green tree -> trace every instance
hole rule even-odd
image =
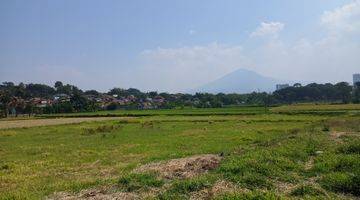
[[[6,117],[8,116],[9,110],[9,105],[11,102],[12,98],[11,94],[7,91],[6,90],[2,90],[1,92],[0,90],[0,105],[2,109],[3,113],[3,116]]]
[[[89,102],[84,96],[79,93],[75,93],[71,98],[70,101],[75,111],[79,112],[83,111],[87,111],[88,105],[89,107]]]
[[[295,87],[300,87],[303,86],[299,83],[296,83],[292,86]]]
[[[353,97],[353,103],[360,103],[360,82],[356,82],[354,86]]]
[[[60,81],[56,81],[54,85],[54,86],[58,91],[58,87],[59,88],[63,87],[63,83]]]
[[[335,84],[335,86],[337,89],[337,93],[338,95],[341,99],[343,103],[349,103],[351,99],[351,94],[352,88],[348,83],[344,82],[340,82],[340,83]]]
[[[24,110],[24,112],[28,114],[29,116],[30,117],[34,112],[35,107],[34,104],[33,104],[30,102],[26,104]]]

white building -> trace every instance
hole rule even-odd
[[[289,87],[289,84],[277,84],[276,86],[276,90],[279,90]]]
[[[360,82],[360,74],[353,74],[353,84],[355,87],[355,83]]]

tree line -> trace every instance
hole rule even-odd
[[[259,92],[255,92],[247,94],[240,94],[234,93],[228,94],[220,93],[216,94],[204,93],[186,94],[180,93],[172,94],[164,92],[160,93],[155,91],[149,92],[143,92],[134,88],[125,89],[119,88],[114,88],[104,93],[93,90],[84,91],[73,85],[67,84],[58,81],[52,86],[32,83],[28,84],[21,83],[17,85],[11,82],[3,82],[0,86],[0,108],[1,116],[6,116],[12,112],[24,114],[43,113],[62,113],[85,112],[101,110],[126,109],[145,109],[142,105],[150,102],[155,105],[153,108],[169,108],[195,107],[198,108],[211,108],[235,105],[263,105],[267,106],[283,104],[289,104],[303,102],[353,103],[360,103],[360,83],[356,83],[354,87],[345,82],[334,84],[329,83],[323,84],[312,83],[304,86],[298,83],[290,87],[279,90],[272,93]],[[37,98],[52,100],[56,94],[66,95],[68,97],[66,101],[60,101],[41,107],[37,106],[33,100]],[[162,98],[161,102],[152,102],[152,98]],[[119,105],[122,98],[127,103]],[[110,102],[106,97],[111,97]]]

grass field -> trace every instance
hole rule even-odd
[[[80,113],[58,114],[40,115],[39,117],[51,118],[56,117],[80,117],[78,116],[87,117],[113,116],[157,116],[159,115],[174,116],[180,115],[185,116],[197,116],[220,115],[244,115],[264,113],[269,110],[262,107],[255,106],[251,107],[239,106],[237,107],[215,108],[195,108],[173,109],[149,110],[122,110],[108,111],[86,112]]]
[[[77,118],[66,118],[46,119],[40,119],[32,118],[17,120],[13,119],[7,120],[0,120],[0,129],[20,128],[24,128],[40,126],[58,125],[63,124],[75,124],[83,122],[98,121],[105,121],[119,119],[117,120],[126,119],[128,118],[124,117],[87,117],[89,118],[83,117],[79,117]]]
[[[333,115],[344,114],[349,112],[360,113],[360,104],[333,104],[335,105],[327,104],[294,104],[292,105],[287,105],[275,107],[266,108],[261,106],[242,106],[219,108],[194,108],[172,109],[150,110],[123,110],[107,111],[87,112],[79,113],[57,114],[49,114],[39,115],[36,117],[43,118],[74,117],[115,117],[132,116],[136,117],[151,116],[157,116],[161,115],[166,116],[207,116],[222,115],[220,116],[229,115],[247,115],[266,114],[270,113],[279,114],[307,114],[328,115],[335,114]]]
[[[270,108],[271,112],[279,113],[294,112],[300,113],[303,112],[314,112],[312,113],[321,112],[349,112],[347,111],[359,112],[360,110],[360,104],[294,104],[292,105],[287,105],[276,107]]]
[[[26,128],[4,129],[0,131],[0,199],[40,199],[48,197],[61,199],[65,196],[84,199],[98,195],[108,198],[112,197],[132,199],[142,198],[153,199],[307,199],[357,199],[360,195],[360,116],[347,111],[353,109],[338,109],[345,114],[338,115],[296,114],[290,115],[265,112],[262,108],[256,107],[240,108],[182,110],[146,111],[149,115],[142,115],[144,111],[128,111],[139,116],[133,118],[102,121],[84,122],[77,124],[57,125]],[[208,157],[216,157],[216,162],[210,162],[211,166],[188,162],[183,167],[197,172],[194,176],[184,177],[176,175],[182,170],[180,166],[171,177],[164,176],[163,171],[170,170],[159,163],[160,171],[137,171],[140,166],[161,161],[166,163],[169,159],[196,157],[193,161],[200,162],[203,154],[204,159]],[[182,163],[178,159],[172,163]],[[107,111],[100,114],[107,115]]]

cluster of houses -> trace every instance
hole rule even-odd
[[[146,98],[142,99],[138,98],[133,95],[130,95],[126,97],[119,97],[116,95],[112,95],[102,94],[97,96],[91,95],[84,95],[88,100],[97,104],[100,109],[106,109],[110,104],[115,105],[118,107],[130,105],[135,105],[139,109],[155,109],[161,107],[167,101],[161,96],[156,96],[153,98]],[[39,108],[39,109],[48,107],[58,103],[65,103],[71,101],[71,96],[66,94],[57,94],[50,98],[42,98],[38,97],[27,99],[26,100],[19,97],[13,97],[11,101],[8,106],[10,115],[17,115],[19,110],[24,110],[27,105],[31,105],[34,108]]]
[[[70,102],[71,97],[69,95],[65,94],[57,94],[52,97],[54,98],[41,98],[37,97],[29,99],[28,102],[35,106],[35,107],[42,108],[53,105],[53,104],[65,102]]]
[[[137,99],[134,95],[130,95],[126,97],[118,97],[118,95],[111,95],[103,94],[98,96],[92,95],[84,95],[89,101],[94,102],[98,104],[100,108],[105,109],[111,104],[115,104],[120,106],[124,106],[132,104],[136,104],[141,109],[152,109],[157,108],[165,103],[165,99],[161,96],[156,96],[153,98]],[[55,94],[52,99],[46,98],[32,98],[28,100],[24,101],[24,103],[30,103],[36,107],[43,108],[58,103],[70,102],[71,96],[64,94]],[[16,100],[19,101],[20,99]]]
[[[161,96],[155,96],[154,98],[150,98],[148,97],[143,99],[135,97],[134,95],[130,95],[126,97],[119,97],[116,95],[102,95],[102,96],[95,99],[96,102],[100,104],[101,109],[106,109],[107,106],[111,104],[115,104],[120,106],[135,105],[140,109],[155,109],[161,106],[165,103],[165,99]]]

